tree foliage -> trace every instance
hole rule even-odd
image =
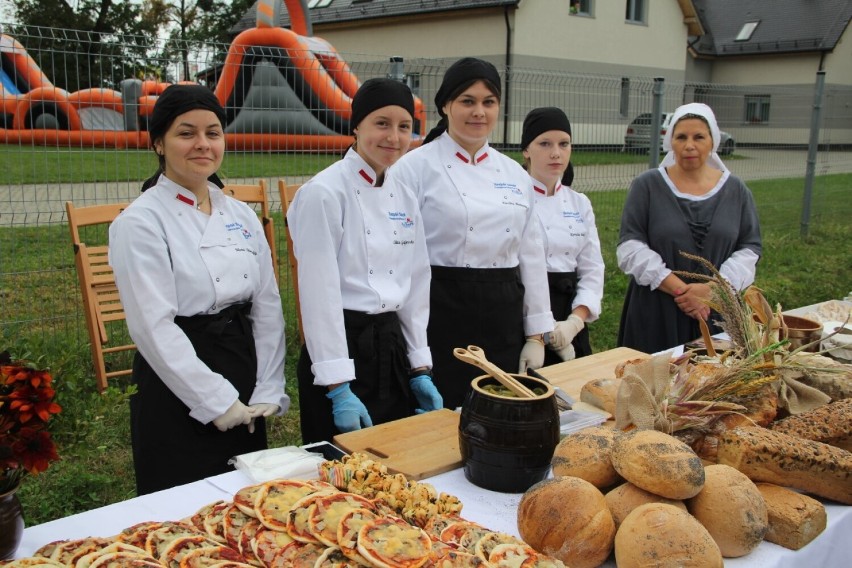
[[[212,54],[213,61],[221,61],[230,39],[228,31],[254,0],[145,0],[134,2],[123,0],[80,0],[70,4],[65,0],[14,0],[14,17],[23,28],[16,39],[20,41],[54,84],[70,92],[91,87],[118,88],[120,81],[130,77],[143,78],[154,76],[162,80],[174,80],[192,77],[190,63],[199,53]],[[16,35],[12,28],[5,32]]]

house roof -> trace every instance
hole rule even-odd
[[[691,47],[697,55],[714,57],[801,52],[830,51],[834,49],[852,18],[852,0],[744,0],[693,0],[706,33],[698,38]],[[750,22],[759,22],[750,37],[744,41],[736,39],[744,25]]]
[[[521,0],[332,0],[327,6],[325,1],[318,2],[324,7],[309,8],[308,13],[313,24],[335,23],[422,14],[507,6],[517,6]],[[237,23],[229,30],[233,35],[247,29],[256,26],[256,1]],[[290,28],[290,16],[286,9],[281,9],[279,27]]]

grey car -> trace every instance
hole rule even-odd
[[[652,113],[644,113],[639,115],[629,124],[625,135],[624,144],[624,151],[631,151],[635,152],[648,151],[650,142],[650,130],[652,118]],[[732,155],[736,148],[736,142],[730,134],[724,131],[720,131],[720,136],[719,155]],[[660,136],[660,145],[662,148],[662,141],[665,134],[670,125],[674,113],[663,113],[662,118]]]

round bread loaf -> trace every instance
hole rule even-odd
[[[572,568],[596,567],[603,563],[611,552],[615,535],[615,526],[602,493],[590,483],[577,477],[556,477],[539,482],[526,491],[518,506],[517,520],[519,533],[522,539],[537,551],[556,558]]]
[[[671,499],[685,499],[695,496],[701,489],[704,483],[704,470],[701,460],[687,444],[667,434],[653,430],[634,430],[617,438],[614,443],[611,456],[612,463],[615,469],[624,479],[649,492]]]
[[[615,438],[622,433],[614,428],[599,426],[594,426],[569,435],[562,439],[555,449],[552,461],[553,475],[578,477],[587,481],[600,489],[609,487],[616,483],[620,478],[612,465],[610,457]]]
[[[723,566],[722,554],[707,530],[693,517],[686,511],[665,503],[650,503],[638,506],[625,518],[617,532],[614,545],[616,562],[619,568],[645,568],[649,566],[660,568],[676,567],[693,568],[714,568]]]
[[[725,557],[737,557],[746,555],[759,545],[768,530],[768,513],[764,498],[756,486],[746,475],[728,465],[716,464],[705,467],[705,485],[697,495],[686,502],[689,512],[706,528],[717,544]]]
[[[649,503],[665,503],[677,507],[686,512],[687,508],[683,501],[665,498],[640,488],[631,483],[627,482],[611,490],[605,495],[605,499],[617,528],[620,526],[626,516],[636,508],[641,505]]]

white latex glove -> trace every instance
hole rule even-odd
[[[575,359],[576,355],[574,347],[570,342],[568,346],[561,349],[555,349],[551,348],[561,359],[563,361],[569,361]]]
[[[536,339],[527,338],[520,355],[519,366],[519,373],[524,374],[528,368],[537,369],[543,367],[545,354],[543,342]]]
[[[259,403],[248,406],[252,418],[248,425],[248,429],[249,433],[253,433],[255,429],[255,419],[259,417],[269,417],[277,413],[280,408],[278,405],[269,403]]]
[[[248,425],[252,419],[252,415],[248,407],[237,399],[225,413],[213,420],[213,424],[222,432],[226,431],[238,425]]]
[[[564,348],[569,345],[577,335],[585,326],[584,322],[578,315],[572,314],[565,320],[555,322],[554,329],[550,337],[550,346],[557,351]]]

